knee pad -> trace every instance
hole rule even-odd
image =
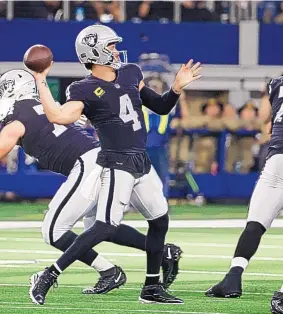
[[[155,229],[155,231],[157,231],[163,234],[166,234],[168,230],[169,226],[169,216],[170,215],[166,214],[162,216],[153,220],[148,221],[149,225],[149,227]]]
[[[261,235],[261,236],[266,232],[266,228],[260,223],[255,221],[249,221],[246,226],[245,230],[249,233]]]

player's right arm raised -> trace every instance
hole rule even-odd
[[[57,105],[52,95],[47,83],[46,78],[47,74],[51,67],[50,67],[41,73],[34,73],[34,77],[35,77],[39,92],[41,102],[48,120],[52,123],[61,124],[59,125],[70,124],[76,122],[80,117],[84,108],[84,105],[82,101],[71,101],[61,106],[57,106]]]

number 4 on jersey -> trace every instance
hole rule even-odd
[[[133,130],[136,131],[140,129],[141,129],[141,124],[139,120],[138,119],[138,115],[136,111],[134,109],[131,100],[128,95],[129,94],[124,94],[126,95],[120,96],[120,114],[119,116],[125,124],[126,123],[132,121],[133,121]]]

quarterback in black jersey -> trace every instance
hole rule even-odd
[[[73,124],[64,126],[51,123],[46,117],[36,91],[36,86],[34,78],[29,72],[22,70],[12,70],[2,75],[0,79],[0,122],[3,126],[0,136],[0,159],[6,156],[16,144],[22,146],[27,153],[37,159],[42,168],[68,176],[67,180],[59,189],[50,203],[42,225],[42,234],[45,242],[60,250],[65,251],[73,242],[77,235],[70,230],[79,219],[87,214],[85,221],[85,228],[89,227],[89,220],[91,215],[91,224],[95,219],[95,208],[100,188],[99,172],[101,167],[97,165],[95,161],[100,150],[100,144],[79,127]],[[126,277],[121,268],[112,264],[91,249],[79,259],[99,272],[101,276],[96,286],[84,290],[84,293],[91,294],[107,293],[125,283]],[[120,224],[115,234],[108,241],[145,251],[146,236],[129,226]],[[171,244],[165,244],[162,266],[163,270],[163,283],[168,286],[175,280],[178,270],[178,262],[181,252],[180,248]],[[91,185],[97,184],[93,197],[85,197],[81,191],[88,184],[87,177],[93,170],[95,174],[91,178]],[[31,279],[32,286],[40,274],[34,274]],[[138,201],[131,199],[133,206],[142,207]]]
[[[248,265],[250,260],[256,252],[259,246],[262,237],[283,208],[283,107],[283,76],[271,80],[268,87],[269,93],[270,110],[265,108],[264,120],[267,125],[271,122],[271,138],[270,138],[266,162],[252,195],[250,202],[246,227],[240,237],[232,260],[230,269],[222,281],[206,291],[206,296],[213,297],[233,298],[242,296],[242,275]],[[271,313],[283,313],[283,286],[279,291],[274,294],[271,304]]]
[[[96,221],[92,227],[76,239],[74,243],[62,256],[52,268],[58,275],[89,249],[107,239],[115,230],[122,220],[124,211],[130,200],[130,196],[138,198],[144,207],[138,209],[147,220],[149,225],[146,243],[147,261],[147,271],[145,283],[140,296],[141,303],[157,303],[180,304],[184,301],[166,292],[159,280],[159,275],[165,238],[169,222],[167,202],[162,191],[162,183],[153,168],[145,151],[146,137],[146,129],[142,109],[142,104],[158,114],[168,114],[175,106],[182,88],[199,78],[201,69],[200,63],[193,64],[193,60],[189,61],[187,65],[183,65],[177,74],[171,89],[162,95],[156,93],[144,85],[142,72],[137,65],[121,63],[120,54],[126,55],[125,51],[121,52],[116,49],[116,45],[123,40],[113,30],[108,27],[100,25],[86,27],[78,36],[76,42],[76,49],[79,60],[92,73],[82,80],[71,84],[67,90],[67,102],[60,108],[56,106],[46,83],[46,76],[49,69],[41,73],[35,73],[41,101],[48,119],[53,123],[64,125],[76,121],[82,113],[90,120],[96,129],[101,143],[101,150],[98,155],[97,162],[102,168],[101,175],[101,189],[98,202]],[[45,297],[47,290],[41,293]]]

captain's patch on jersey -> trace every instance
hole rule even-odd
[[[105,94],[105,91],[100,87],[98,87],[94,92],[95,95],[100,98],[101,97]]]

